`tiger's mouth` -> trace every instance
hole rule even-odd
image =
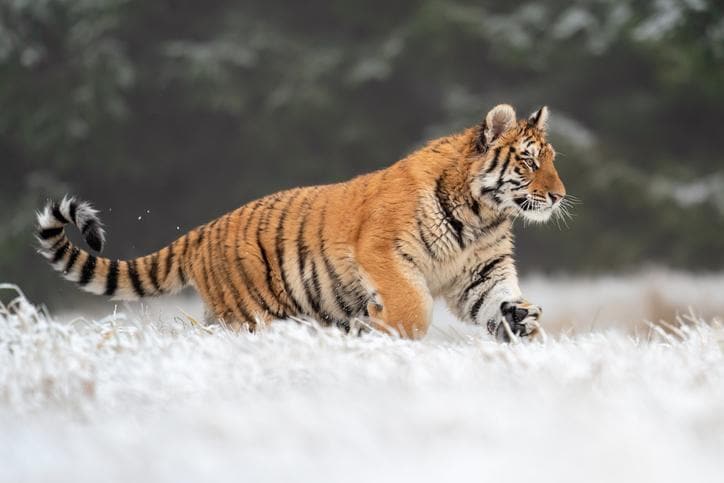
[[[535,201],[529,198],[525,197],[518,197],[513,199],[518,206],[521,210],[526,211],[535,211],[541,209],[541,203]]]
[[[522,197],[517,197],[512,199],[525,218],[531,221],[540,222],[545,222],[550,218],[553,212],[553,207],[547,203],[524,196]]]

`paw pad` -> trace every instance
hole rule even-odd
[[[501,311],[502,313],[510,324],[516,324],[523,321],[529,314],[529,310],[521,307],[515,304],[504,302],[501,306]]]
[[[541,309],[524,301],[517,301],[515,302],[503,302],[500,307],[501,313],[508,326],[513,334],[523,337],[528,336],[536,332],[536,320],[540,317]],[[507,341],[508,337],[506,332],[502,334],[497,334],[499,339]]]

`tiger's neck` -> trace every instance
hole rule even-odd
[[[512,221],[508,215],[500,212],[486,203],[482,203],[473,196],[470,187],[471,166],[480,159],[466,154],[472,134],[467,131],[461,134],[441,139],[431,143],[418,154],[420,160],[427,163],[429,175],[426,194],[421,201],[419,215],[426,220],[426,239],[435,241],[432,247],[439,260],[451,260],[470,247],[487,243],[491,237],[509,236]]]
[[[462,133],[444,138],[430,144],[425,149],[430,151],[430,155],[441,158],[440,169],[434,183],[434,193],[441,210],[441,215],[453,226],[461,224],[473,230],[484,229],[492,224],[498,225],[511,218],[510,214],[499,210],[494,205],[477,199],[471,191],[471,183],[474,176],[472,172],[474,165],[479,164],[480,157],[485,155],[477,153],[475,142],[479,134],[477,128],[470,128]]]

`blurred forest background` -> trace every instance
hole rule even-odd
[[[33,214],[48,198],[71,193],[94,202],[109,230],[108,257],[132,257],[162,247],[187,230],[256,197],[291,186],[333,182],[388,165],[431,138],[477,123],[492,105],[509,101],[522,116],[545,103],[552,109],[551,138],[559,154],[558,166],[569,192],[582,199],[569,226],[526,227],[518,236],[519,264],[523,273],[630,271],[653,264],[699,272],[724,269],[724,7],[719,0],[457,1],[427,0],[306,1],[152,0],[1,0],[0,17],[0,281],[18,283],[30,297],[57,305],[83,297],[73,285],[62,281],[34,251]]]

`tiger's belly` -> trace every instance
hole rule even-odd
[[[306,316],[326,325],[334,325],[349,329],[350,321],[355,318],[366,315],[367,305],[373,296],[363,282],[357,262],[349,255],[337,255],[325,252],[312,252],[307,256],[296,260],[296,271],[290,275],[287,293],[299,309],[297,314]]]

